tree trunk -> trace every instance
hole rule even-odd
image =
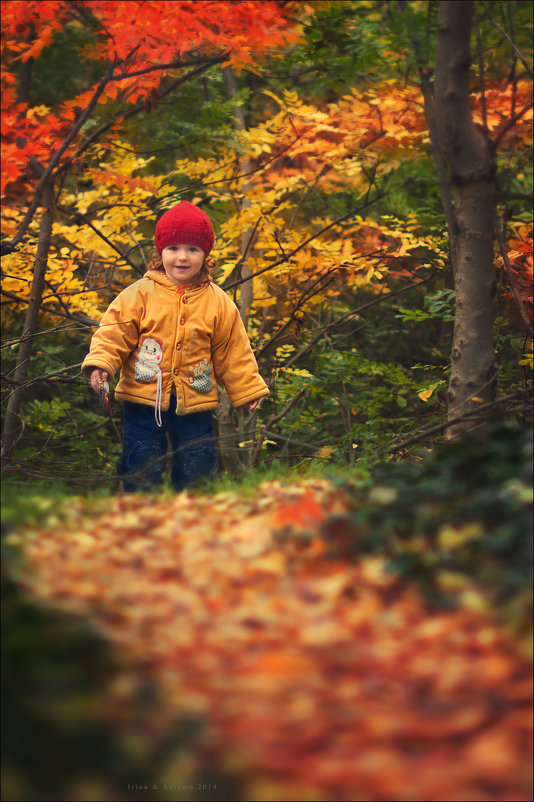
[[[48,181],[43,190],[43,212],[40,223],[39,236],[28,305],[21,337],[15,370],[13,375],[14,387],[8,400],[2,438],[2,456],[8,461],[23,431],[23,424],[19,415],[20,407],[25,388],[23,383],[27,380],[29,362],[33,345],[33,336],[37,330],[39,311],[41,306],[54,214],[54,196],[52,183]]]
[[[248,279],[240,287],[240,293],[239,310],[246,329],[253,300],[253,279]],[[254,233],[253,229],[242,231],[241,240],[241,279],[247,279],[251,274],[251,269],[247,262],[247,255],[251,252],[252,240]],[[223,73],[227,93],[231,99],[237,94],[237,83],[233,69],[225,66]],[[236,105],[233,109],[234,125],[237,132],[246,130],[244,115],[241,106]],[[243,197],[241,206],[242,210],[250,208],[251,204],[247,193],[250,188],[250,181],[245,177],[242,187]],[[251,164],[247,158],[239,161],[239,170],[241,175],[246,176],[251,172]]]
[[[239,448],[239,442],[243,442],[249,439],[246,435],[244,417],[241,413],[235,418],[229,397],[225,393],[222,397],[218,418],[219,428],[219,439],[222,459],[229,472],[234,473],[245,463],[250,464],[251,448]],[[253,301],[253,280],[249,279],[240,284],[239,309],[244,326],[248,327],[249,316]],[[252,272],[247,262],[247,257],[251,250],[254,233],[253,229],[242,231],[240,255],[241,266],[240,275],[242,279],[247,279]],[[227,93],[230,98],[234,98],[237,93],[237,83],[234,71],[228,66],[223,69],[223,75]],[[246,127],[244,115],[241,106],[235,105],[233,109],[234,125],[236,132],[244,131]],[[250,185],[249,180],[245,178],[242,185],[243,198],[241,204],[241,209],[250,208],[250,200],[247,195]],[[242,159],[239,163],[239,173],[246,177],[250,172],[251,167],[249,159]]]
[[[433,159],[447,225],[449,248],[450,271],[445,278],[445,286],[450,289],[454,289],[455,285],[456,263],[456,222],[454,214],[454,206],[444,159],[443,150],[440,145],[436,122],[435,106],[430,77],[426,69],[420,67],[420,83],[424,101],[425,114],[432,150]]]
[[[474,412],[479,403],[493,401],[496,393],[497,368],[493,345],[493,299],[495,282],[494,267],[494,222],[496,207],[495,161],[491,146],[473,120],[469,100],[470,40],[474,3],[470,0],[444,0],[440,3],[435,85],[435,110],[439,138],[449,170],[454,191],[454,210],[456,238],[456,306],[452,353],[452,365],[448,396],[448,419]],[[448,436],[453,437],[474,426],[472,413],[469,418],[451,427]]]

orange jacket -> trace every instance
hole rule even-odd
[[[261,376],[237,307],[221,288],[211,281],[182,287],[174,285],[162,271],[148,270],[142,278],[121,292],[109,307],[92,339],[90,350],[82,365],[82,370],[87,377],[95,367],[106,370],[112,377],[121,369],[121,375],[115,393],[118,398],[146,405],[161,405],[162,410],[167,410],[173,387],[177,397],[176,413],[183,414],[214,409],[218,406],[218,382],[224,386],[235,408],[269,393],[268,388]]]

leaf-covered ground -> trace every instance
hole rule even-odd
[[[351,560],[333,556],[329,548],[333,516],[342,516],[348,502],[343,491],[322,480],[297,484],[266,483],[250,498],[227,492],[213,496],[125,497],[108,500],[97,509],[76,498],[64,504],[45,530],[33,526],[8,536],[8,543],[24,555],[15,572],[19,587],[48,606],[77,616],[115,646],[130,666],[105,689],[96,716],[122,725],[129,747],[143,756],[143,738],[164,742],[182,721],[192,723],[189,741],[161,754],[158,773],[128,790],[109,774],[89,790],[70,790],[65,798],[140,799],[347,800],[527,801],[531,799],[532,705],[531,666],[492,618],[473,609],[430,607],[413,584],[388,571],[383,559],[374,555]],[[150,712],[134,721],[124,711],[137,704],[139,676],[149,677],[159,695]],[[221,781],[233,789],[232,796],[221,795]],[[349,528],[343,537],[358,537]]]

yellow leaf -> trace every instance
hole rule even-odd
[[[397,491],[393,488],[385,486],[374,486],[369,493],[369,499],[371,503],[381,505],[386,505],[394,502],[397,498]]]
[[[26,111],[26,116],[31,119],[36,116],[46,117],[49,113],[50,109],[44,105],[39,105],[41,106],[36,106],[31,108]]]
[[[330,457],[333,451],[333,448],[329,446],[322,446],[317,453],[317,457],[322,458],[326,458]]]
[[[447,570],[438,571],[437,578],[438,586],[443,593],[455,592],[466,588],[470,580],[466,575],[459,572],[455,572]]]
[[[435,388],[431,387],[426,389],[419,392],[418,395],[422,400],[426,402],[430,398],[433,393]]]
[[[374,558],[366,558],[361,562],[362,574],[368,581],[376,585],[386,586],[392,583],[393,579],[393,575],[388,569],[386,561],[379,557]]]
[[[270,97],[282,106],[284,105],[280,98],[276,96],[273,92],[269,92],[269,90],[264,88],[263,93],[264,95],[268,95]]]
[[[483,533],[483,527],[478,523],[471,523],[461,527],[456,527],[448,525],[443,526],[439,531],[438,540],[440,548],[445,549],[452,549],[460,547],[472,540],[480,537]]]
[[[460,601],[463,606],[472,612],[481,613],[485,613],[488,609],[488,602],[480,592],[471,588],[464,591],[460,594]]]

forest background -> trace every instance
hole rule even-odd
[[[232,2],[2,1],[2,472],[6,531],[22,525],[58,527],[58,510],[92,508],[104,497],[118,520],[124,514],[114,468],[120,451],[120,408],[112,396],[109,411],[98,406],[79,370],[91,336],[111,298],[144,273],[151,254],[156,217],[183,198],[199,204],[213,219],[216,234],[214,278],[237,302],[271,395],[251,414],[233,411],[224,393],[217,417],[223,475],[204,491],[209,500],[233,487],[274,500],[280,490],[256,490],[262,479],[295,482],[302,501],[281,518],[286,526],[321,528],[327,504],[303,489],[306,481],[325,481],[344,494],[342,524],[335,527],[344,555],[377,554],[433,598],[503,613],[524,655],[531,561],[529,492],[532,485],[532,5],[528,2],[462,2],[355,0]],[[313,793],[347,799],[345,786],[318,782]],[[496,782],[505,799],[514,761]],[[439,798],[426,785],[420,798]],[[40,785],[49,780],[44,760]],[[373,786],[367,798],[381,798]]]
[[[33,484],[42,480],[75,488],[113,487],[121,411],[114,402],[109,417],[98,413],[78,368],[105,305],[125,286],[142,275],[151,254],[155,218],[183,197],[200,204],[213,218],[217,234],[215,278],[237,301],[272,396],[247,420],[222,403],[219,418],[223,463],[232,474],[244,468],[335,461],[345,466],[369,464],[392,453],[410,453],[411,442],[431,448],[434,436],[477,427],[472,416],[527,421],[532,354],[531,93],[528,2],[478,7],[472,20],[464,2],[456,24],[473,36],[473,67],[455,73],[444,43],[437,54],[438,3],[337,3],[220,4],[221,22],[213,24],[210,4],[181,5],[178,17],[157,3],[146,6],[148,33],[141,41],[134,25],[121,20],[132,4],[47,3],[41,8],[7,3],[4,16],[3,207],[3,456],[12,480]],[[447,108],[446,81],[458,85],[458,107]],[[471,42],[452,39],[458,56]],[[452,132],[446,116],[459,120]]]

